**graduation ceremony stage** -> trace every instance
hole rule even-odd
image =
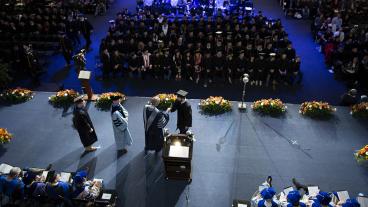
[[[95,144],[102,147],[95,152],[82,156],[83,149],[77,133],[72,127],[72,109],[57,109],[48,103],[48,97],[54,93],[36,92],[35,97],[26,103],[9,106],[0,106],[0,126],[15,134],[10,143],[0,146],[0,162],[21,167],[44,167],[51,163],[56,171],[74,171],[88,167],[90,171],[89,177],[102,178],[106,189],[116,189],[118,193],[118,206],[140,207],[147,206],[164,207],[168,206],[217,207],[226,207],[231,205],[233,199],[249,200],[254,192],[269,174],[273,177],[273,184],[278,192],[285,187],[292,185],[291,180],[295,176],[300,182],[310,185],[317,185],[324,191],[348,190],[352,198],[360,192],[368,195],[368,168],[357,165],[352,153],[367,144],[368,126],[366,121],[352,118],[347,107],[338,107],[335,115],[332,119],[323,121],[303,117],[298,113],[299,105],[288,104],[287,112],[284,117],[275,118],[257,115],[250,108],[250,102],[246,113],[239,112],[234,101],[232,112],[217,116],[208,116],[201,114],[197,107],[200,100],[189,100],[193,109],[193,131],[196,136],[193,153],[193,182],[189,185],[183,181],[166,181],[161,154],[150,153],[144,156],[144,132],[142,116],[143,107],[149,98],[131,97],[123,104],[129,112],[129,126],[133,139],[133,144],[125,155],[118,158],[114,140],[110,112],[100,111],[94,107],[94,103],[90,103],[88,109],[96,130],[99,141]],[[172,113],[168,127],[172,133],[176,127],[176,114]]]

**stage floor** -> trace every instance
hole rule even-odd
[[[201,207],[205,206],[220,207],[231,206],[232,199],[249,199],[259,185],[269,175],[273,176],[274,187],[279,191],[284,187],[292,185],[291,178],[295,177],[305,184],[319,185],[322,190],[329,191],[347,189],[352,197],[360,192],[368,194],[368,169],[358,165],[353,156],[353,151],[368,143],[368,122],[352,118],[347,107],[339,107],[334,118],[327,121],[318,121],[303,117],[298,114],[298,105],[288,105],[288,110],[285,116],[280,118],[262,117],[250,110],[240,113],[234,105],[232,112],[217,116],[207,116],[200,114],[197,106],[200,100],[190,100],[193,110],[193,131],[196,135],[193,156],[193,181],[189,186],[183,181],[165,181],[162,158],[153,154],[143,155],[144,137],[142,114],[142,108],[149,98],[129,97],[125,104],[130,114],[129,119],[130,129],[134,142],[125,156],[117,157],[114,141],[110,113],[97,110],[92,103],[89,107],[89,112],[94,123],[99,140],[97,144],[102,147],[97,152],[81,157],[83,150],[77,134],[71,125],[71,110],[56,109],[47,103],[51,93],[37,92],[34,99],[26,103],[10,106],[0,106],[0,126],[8,129],[15,137],[10,143],[0,147],[0,161],[16,166],[44,167],[51,162],[57,171],[75,171],[86,167],[90,168],[90,177],[102,178],[106,188],[117,189],[120,206],[138,207],[149,206],[190,206]],[[171,114],[168,126],[171,132],[176,128],[176,114]]]

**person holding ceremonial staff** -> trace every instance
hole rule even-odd
[[[178,111],[177,122],[177,129],[179,129],[181,135],[182,134],[186,134],[186,133],[192,125],[192,109],[186,98],[187,92],[183,90],[179,90],[176,94],[177,95],[177,99],[175,103],[171,107],[166,110],[169,112],[173,112]]]
[[[94,127],[90,117],[86,109],[85,108],[85,101],[83,100],[83,96],[80,96],[74,99],[75,107],[73,113],[73,125],[76,130],[77,130],[80,137],[80,139],[85,149],[85,153],[90,152],[97,150],[97,148],[93,146],[92,146],[97,140],[97,135],[96,135]]]
[[[111,99],[112,100],[111,115],[112,121],[115,140],[118,150],[119,153],[123,154],[127,153],[127,151],[126,147],[131,145],[132,144],[132,140],[130,132],[128,128],[128,112],[121,104],[121,97],[119,96],[112,96]]]
[[[160,104],[160,99],[157,97],[153,97],[150,101],[150,103],[144,106],[143,115],[145,134],[145,153],[146,155],[149,150],[155,150],[156,154],[157,153],[162,149],[164,141],[164,133],[163,129],[167,124],[169,120],[169,114],[166,112],[161,111],[156,107]]]

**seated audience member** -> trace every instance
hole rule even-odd
[[[337,207],[360,207],[360,203],[355,199],[353,199],[355,198],[351,199],[350,198],[346,200],[345,203],[342,204],[342,206],[339,202],[336,206]]]
[[[62,181],[60,181],[60,176],[59,174],[55,174],[46,185],[45,190],[47,196],[51,202],[60,203],[66,203],[66,204],[70,203],[70,201],[72,189],[70,184]]]
[[[358,102],[357,91],[356,89],[352,89],[348,91],[348,92],[343,95],[342,94],[340,105],[345,106],[351,106],[357,103]]]
[[[251,199],[252,206],[264,207],[268,206],[269,207],[276,207],[280,205],[280,204],[275,195],[276,195],[276,191],[271,187],[272,185],[272,177],[270,176],[268,176],[266,180],[266,181],[261,184],[264,188],[260,193],[257,189],[257,191]]]
[[[10,171],[8,175],[4,175],[0,176],[0,194],[4,195],[3,199],[4,203],[6,203],[10,201],[15,201],[22,200],[24,197],[24,188],[25,186],[23,182],[20,178],[22,172],[20,168],[18,167],[13,167]]]
[[[360,103],[367,103],[368,101],[368,96],[366,95],[362,95],[360,98]]]
[[[320,191],[316,197],[316,200],[315,198],[313,204],[312,202],[312,207],[332,207],[332,205],[330,203],[332,199],[332,198],[330,194],[326,192]]]
[[[87,180],[87,172],[85,171],[80,171],[78,172],[77,172],[73,179],[73,190],[72,197],[74,198],[86,200],[92,200],[97,198],[100,194],[102,187],[102,183],[99,181],[93,181]]]
[[[306,204],[302,202],[300,202],[300,200],[302,197],[299,192],[300,191],[294,190],[292,191],[290,191],[287,196],[287,200],[288,202],[287,207],[306,207]]]

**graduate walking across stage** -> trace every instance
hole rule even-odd
[[[146,155],[149,150],[155,150],[157,154],[162,149],[164,140],[164,133],[163,129],[167,124],[169,120],[169,116],[168,112],[160,111],[157,107],[160,102],[159,98],[157,97],[152,97],[149,104],[145,105],[143,112],[143,116],[145,133],[145,153]]]
[[[85,107],[85,101],[83,100],[83,96],[81,96],[74,99],[75,107],[73,113],[73,125],[76,130],[77,130],[80,137],[80,139],[85,149],[85,152],[91,152],[96,150],[97,148],[93,146],[92,145],[97,141],[97,137],[93,124],[89,115]]]
[[[127,151],[126,147],[131,145],[132,144],[132,140],[130,132],[128,128],[128,112],[121,104],[121,97],[119,96],[113,96],[112,98],[111,96],[112,104],[111,111],[111,115],[115,140],[117,146],[118,152],[121,156],[122,155],[128,152]]]
[[[180,90],[175,94],[177,95],[177,99],[175,103],[171,107],[166,110],[169,112],[173,112],[177,111],[178,112],[177,119],[177,129],[179,129],[181,135],[182,134],[186,134],[186,133],[192,125],[192,109],[186,98],[188,92],[181,90]]]

